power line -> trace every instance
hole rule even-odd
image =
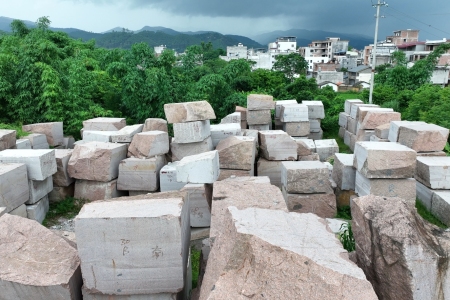
[[[399,18],[394,15],[388,13],[384,13],[387,15],[395,18],[400,21],[404,22],[406,24],[410,25],[410,26],[418,28],[420,31],[425,32],[431,35],[436,37],[440,38],[442,37],[435,34],[418,27],[417,26],[406,21]]]

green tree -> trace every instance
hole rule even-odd
[[[296,53],[292,53],[287,55],[277,55],[275,58],[276,60],[272,68],[273,70],[282,72],[291,82],[294,81],[294,75],[302,75],[306,74],[306,71],[308,67],[308,63],[306,61],[303,57]]]

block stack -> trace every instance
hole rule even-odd
[[[310,133],[310,121],[308,118],[308,107],[304,104],[282,104],[280,111],[280,121],[282,122],[282,126],[283,130],[289,135],[293,137],[307,137]]]
[[[55,149],[55,155],[57,168],[57,172],[53,176],[53,190],[49,194],[49,202],[59,202],[63,200],[67,197],[74,197],[75,179],[69,176],[68,171],[68,164],[73,152],[73,149]]]
[[[23,139],[28,140],[31,146],[31,149],[49,149],[49,144],[45,135],[43,134],[34,133],[32,134],[27,135],[29,136],[24,136]]]
[[[60,146],[64,144],[63,122],[50,122],[48,123],[40,123],[25,125],[21,126],[23,131],[32,133],[37,134],[42,134],[45,136],[47,144],[53,147]],[[34,149],[47,149],[49,148],[33,148]],[[35,145],[42,144],[44,143],[40,142]]]
[[[196,184],[188,183],[179,191],[186,192],[186,198],[189,204],[190,218],[190,226],[194,228],[203,228],[210,227],[211,223],[211,215],[210,208],[212,200],[213,184]]]
[[[112,135],[126,126],[126,122],[125,118],[108,118],[100,117],[83,121],[83,127],[81,135],[83,139],[83,142],[77,141],[76,144],[80,144],[84,142],[90,142],[94,141],[99,142],[112,142]]]
[[[0,191],[0,207],[3,207],[3,213],[7,213],[21,216],[27,218],[25,203],[29,200],[30,195],[27,171],[27,166],[22,163],[16,163],[0,162]],[[0,161],[3,159],[0,156]]]
[[[285,132],[281,130],[271,130],[267,131],[259,131],[260,149],[260,157],[257,163],[257,176],[268,176],[272,185],[275,185],[281,188],[281,165],[283,161],[296,161],[298,157],[298,146],[296,141]]]
[[[353,151],[354,147],[354,143],[356,142],[356,129],[357,123],[355,119],[351,117],[351,109],[353,105],[358,104],[364,104],[363,100],[355,99],[351,99],[345,101],[344,107],[345,111],[339,114],[339,124],[340,128],[339,131],[339,135],[344,139],[344,143]]]
[[[390,123],[392,121],[399,121],[401,118],[401,114],[397,112],[394,112],[392,108],[381,108],[377,107],[357,106],[357,105],[352,107],[356,112],[357,127],[356,130],[356,141],[370,141],[371,136],[374,135],[376,127],[381,125]]]
[[[254,170],[256,153],[256,137],[240,136],[231,136],[221,141],[220,141],[216,148],[219,154],[220,170],[220,176],[218,180],[221,180],[229,177],[233,175],[238,176],[254,176],[255,174]]]
[[[187,183],[188,182],[178,182],[177,180],[176,167],[179,163],[178,161],[174,161],[176,162],[169,163],[161,168],[160,173],[160,191],[163,192],[174,191],[178,191],[182,189]]]
[[[241,129],[247,129],[248,126],[247,121],[247,108],[245,108],[240,106],[236,106],[236,112],[238,112],[240,113],[241,125]]]
[[[387,124],[380,125],[375,128],[374,133],[370,138],[370,141],[377,142],[389,142],[388,137],[389,133],[390,123],[385,123]]]
[[[293,138],[297,144],[297,149],[298,161],[315,161],[320,160],[320,156],[316,152],[316,145],[314,141],[315,140],[310,139],[298,138],[293,137]]]
[[[280,116],[282,105],[293,104],[297,104],[299,103],[295,100],[277,100],[279,101],[275,101],[275,117],[274,122],[275,126],[274,129],[277,130],[283,130],[283,124],[281,120],[280,121]]]
[[[335,139],[327,139],[323,140],[316,140],[314,141],[316,150],[316,152],[319,156],[320,161],[324,162],[326,161],[335,155],[335,153],[339,153],[339,147]]]
[[[416,195],[416,182],[414,176],[416,165],[416,152],[408,147],[396,143],[376,142],[357,142],[355,146],[353,166],[356,168],[355,189],[356,193],[361,197],[371,194],[376,196],[397,197],[404,199],[411,207],[415,207]]]
[[[333,181],[335,182],[337,187],[335,192],[337,205],[338,207],[343,206],[350,206],[350,197],[355,195],[355,183],[356,171],[354,167],[353,168],[354,155],[350,154],[336,153],[333,166],[332,177]]]
[[[227,123],[229,124],[225,124],[211,125],[211,134],[213,149],[215,149],[219,143],[221,141],[231,136],[240,136],[242,133],[241,125],[236,123]]]
[[[266,130],[270,130],[272,126],[271,110],[275,110],[275,103],[272,96],[268,95],[251,94],[247,96],[247,122],[249,126],[249,129],[254,129],[260,131]]]
[[[331,218],[335,216],[337,211],[336,206],[336,198],[331,185],[329,171],[328,167],[324,163],[317,161],[304,161],[300,162],[282,162],[281,167],[281,172],[282,192],[289,211],[301,213],[314,213],[323,218]]]
[[[52,175],[56,173],[57,169],[55,155],[55,150],[46,150],[9,149],[0,152],[0,163],[5,163],[24,164],[26,167],[28,183],[28,189],[24,189],[24,186],[19,186],[24,191],[28,191],[28,196],[25,202],[26,206],[26,217],[42,223],[49,208],[49,200],[48,195],[53,189],[53,184]],[[14,179],[9,176],[17,176],[24,177],[18,173],[23,173],[23,167],[14,166],[12,170],[9,166],[10,171],[5,174],[10,184],[9,188],[5,187],[6,191],[13,188],[16,189],[15,182],[9,181]],[[21,206],[16,198],[14,206],[18,204],[15,208],[9,205],[10,209],[14,209]],[[24,213],[23,207],[18,210]],[[21,190],[16,192],[22,193]]]
[[[308,116],[310,124],[310,131],[309,138],[315,140],[321,140],[323,137],[323,131],[321,127],[321,120],[325,118],[325,114],[324,107],[322,101],[307,101],[305,100],[301,102],[308,107]]]
[[[127,146],[123,144],[96,142],[88,142],[76,145],[69,160],[67,169],[69,176],[76,179],[74,196],[79,199],[98,200],[108,199],[126,195],[126,193],[117,190],[117,180],[119,173],[119,163],[127,157]]]

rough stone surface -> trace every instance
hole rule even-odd
[[[450,189],[450,157],[428,157],[420,156],[422,157],[417,157],[417,161],[415,177],[418,181],[422,183],[432,189]]]
[[[316,153],[320,155],[319,156],[321,161],[325,161],[329,158],[333,156],[334,154],[339,152],[339,147],[335,139],[327,139],[325,140],[317,140],[315,141],[316,149]]]
[[[127,191],[157,191],[159,188],[159,176],[161,168],[166,164],[166,160],[164,156],[156,156],[149,159],[129,158],[122,160],[119,165],[119,173],[117,183],[117,189]]]
[[[311,153],[313,154],[302,156],[298,156],[298,161],[320,161],[320,159],[319,154],[315,153]]]
[[[144,124],[135,124],[137,125],[132,125],[126,126],[121,129],[118,131],[113,133],[111,137],[111,141],[114,143],[131,143],[133,138],[135,134],[142,132]]]
[[[83,122],[83,130],[102,131],[117,131],[121,129],[126,126],[126,122],[125,118],[112,118],[101,117],[97,118],[91,119],[84,121]]]
[[[416,165],[416,152],[408,147],[396,143],[374,142],[358,142],[355,147],[354,156],[355,154],[353,166],[366,178],[409,178],[414,176]]]
[[[189,205],[190,217],[190,227],[209,227],[211,222],[210,204],[212,200],[212,185],[208,184],[187,184],[179,191],[186,192]]]
[[[401,114],[397,112],[381,111],[375,111],[369,110],[365,116],[359,128],[362,129],[374,129],[381,125],[390,124],[391,121],[400,121],[401,119]]]
[[[168,104],[164,104],[164,110],[166,118],[169,124],[177,123],[181,123],[195,121],[202,121],[206,120],[217,119],[213,109],[210,104],[206,101],[196,101],[194,102],[172,103]]]
[[[228,138],[230,136],[240,136],[241,134],[241,128],[239,124],[234,123],[230,123],[228,124],[211,125],[211,136],[214,149],[215,148],[221,140]]]
[[[316,161],[303,161],[301,162],[282,162],[281,167],[281,182],[283,187],[285,187],[287,193],[309,194],[320,193],[327,193],[330,189],[329,172],[328,168],[324,163]]]
[[[68,197],[74,197],[75,183],[72,183],[71,185],[63,187],[55,186],[53,186],[53,190],[48,194],[48,196],[50,203],[55,203],[60,202]]]
[[[247,97],[247,114],[249,111],[256,110],[271,110],[275,109],[275,103],[272,96],[268,95],[253,94],[249,94]]]
[[[114,295],[146,294],[161,293],[175,293],[183,290],[186,273],[186,268],[188,261],[190,232],[189,227],[189,209],[187,201],[181,195],[156,200],[151,193],[150,195],[123,198],[111,201],[101,201],[85,204],[75,220],[75,227],[78,249],[85,288],[90,292],[97,292]]]
[[[6,208],[6,212],[9,212],[15,209],[29,200],[29,189],[26,165],[17,163],[0,163],[0,207]]]
[[[255,138],[251,137],[236,136],[232,136],[220,141],[216,148],[218,152],[219,156],[219,162],[220,168],[229,169],[252,170],[254,167],[255,161],[255,157],[256,143]]]
[[[45,218],[46,215],[49,210],[49,200],[47,195],[43,197],[43,198],[31,205],[26,205],[27,217],[29,219],[37,221],[38,223],[42,223]]]
[[[302,103],[308,107],[308,115],[310,119],[324,119],[325,117],[325,112],[324,107],[322,101],[307,101],[303,100]]]
[[[247,121],[248,125],[267,124],[268,124],[272,121],[271,118],[271,111],[269,110],[249,110],[247,113]]]
[[[184,187],[187,183],[188,182],[178,182],[177,179],[176,166],[177,166],[179,162],[174,162],[167,165],[165,165],[160,171],[160,188],[161,192],[172,191],[177,191]]]
[[[435,227],[428,225],[416,212],[414,207],[410,207],[403,199],[382,197],[371,195],[354,199],[351,205],[352,219],[352,228],[356,244],[356,251],[358,264],[364,271],[367,278],[372,284],[379,299],[449,299],[450,293],[448,266],[449,236],[447,232],[447,237]]]
[[[170,144],[170,151],[172,162],[178,161],[185,157],[202,153],[214,150],[214,149],[211,137],[207,137],[206,139],[200,142],[192,143],[178,143],[177,139],[173,138]]]
[[[235,112],[226,116],[221,120],[220,124],[237,123],[241,124],[241,113],[239,112]]]
[[[331,218],[335,216],[337,212],[336,203],[336,197],[333,191],[330,186],[328,193],[312,194],[293,194],[287,193],[285,188],[283,186],[282,190],[284,198],[286,202],[287,207],[290,212],[305,213],[313,213],[322,218]]]
[[[53,181],[51,176],[46,179],[42,181],[28,180],[29,186],[29,190],[30,194],[29,199],[26,203],[27,204],[33,204],[37,202],[42,198],[44,197],[53,190]]]
[[[307,120],[308,118],[308,108],[306,105],[302,104],[285,104],[281,106],[280,114],[280,118],[279,118],[281,122],[302,122]]]
[[[33,133],[23,137],[24,139],[28,139],[30,141],[32,149],[49,149],[49,144],[48,144],[46,136],[43,134]]]
[[[345,113],[350,115],[351,111],[351,106],[354,104],[363,104],[364,102],[362,100],[358,99],[350,99],[345,101],[344,108]]]
[[[165,154],[169,152],[169,137],[167,132],[159,131],[149,131],[136,134],[133,138],[132,142],[128,148],[128,157],[144,158],[149,158],[157,155],[161,155]]]
[[[301,214],[255,208],[240,210],[231,206],[224,214],[224,233],[217,237],[208,258],[208,262],[201,289],[200,299],[243,299],[247,298],[268,299],[377,299],[372,287],[365,277],[361,269],[348,259],[348,254],[322,219],[312,214]]]
[[[432,194],[431,209],[431,213],[443,223],[448,226],[450,226],[450,191],[434,191],[433,196]],[[450,276],[449,279],[447,280],[450,280]]]
[[[258,124],[256,125],[249,125],[249,129],[251,130],[262,131],[266,131],[270,130],[270,125],[268,124]]]
[[[243,209],[253,207],[284,211],[287,212],[287,207],[280,189],[275,186],[268,184],[264,182],[260,183],[251,179],[241,181],[234,180],[230,181],[218,181],[213,184],[213,192],[211,212],[211,224],[210,237],[216,237],[225,232],[226,228],[224,223],[226,211],[229,206],[234,206],[239,209]]]
[[[149,118],[145,120],[144,126],[142,130],[142,132],[153,131],[159,131],[168,132],[168,130],[167,121],[163,119],[157,118]]]
[[[309,120],[305,119],[307,120],[300,122],[295,122],[283,123],[283,131],[284,131],[289,135],[295,137],[302,137],[300,136],[307,137],[310,132],[310,124]]]
[[[128,194],[123,191],[119,191],[117,188],[117,179],[112,180],[108,182],[87,180],[81,180],[77,179],[75,183],[74,197],[78,199],[84,199],[92,201],[110,199],[125,196]]]
[[[380,125],[375,128],[375,134],[378,138],[383,139],[388,139],[389,133],[390,123],[385,123],[387,124]]]
[[[178,182],[197,183],[214,183],[218,179],[220,172],[218,150],[207,152],[191,156],[188,156],[184,158],[176,164],[176,173]]]
[[[260,146],[261,153],[259,154],[264,158],[270,160],[297,160],[297,144],[288,134],[283,131],[279,130],[274,130],[272,131],[263,131],[259,132]]]
[[[298,139],[294,138],[294,139],[297,144],[297,155],[299,156],[303,156],[310,155],[315,152],[315,144],[313,140],[309,139]]]
[[[82,133],[83,141],[90,142],[103,142],[105,143],[112,142],[112,137],[114,133],[119,132],[117,131],[99,131],[83,130],[83,135]]]
[[[174,123],[173,126],[174,136],[178,143],[194,143],[203,141],[211,135],[210,127],[210,123],[209,119],[204,121],[196,121],[181,123]]]
[[[39,150],[17,149],[8,149],[0,152],[0,163],[22,163],[26,165],[27,169],[28,179],[31,180],[43,180],[57,172],[55,156],[55,150]]]
[[[50,122],[48,123],[40,123],[25,125],[22,126],[22,130],[26,132],[30,132],[34,133],[43,134],[46,136],[47,143],[51,146],[55,147],[63,144],[64,135],[63,134],[63,122]]]
[[[220,169],[220,174],[218,179],[216,180],[219,181],[220,181],[228,179],[232,177],[241,177],[246,176],[244,177],[254,176],[254,171],[253,169],[249,170],[228,169]]]
[[[336,183],[338,187],[342,190],[355,190],[355,181],[356,171],[353,167],[354,154],[350,154],[336,153],[333,166],[332,178]]]
[[[17,139],[16,142],[15,149],[32,149],[31,142],[27,139]]]
[[[16,131],[14,130],[10,130],[0,129],[0,151],[13,148],[16,144]]]
[[[281,188],[281,167],[282,161],[270,161],[260,157],[257,163],[257,175],[260,176],[266,176],[270,178],[270,183],[280,188]]]
[[[280,119],[280,115],[282,107],[282,105],[293,104],[298,104],[297,100],[277,100],[279,101],[275,101],[275,119]]]
[[[449,134],[449,129],[437,125],[431,124],[406,124],[399,127],[398,142],[418,152],[442,151],[446,145]]]
[[[352,104],[351,109],[350,116],[357,121],[358,121],[359,113],[359,109],[360,107],[364,107],[379,108],[379,105],[371,104],[360,104],[354,103],[356,104]]]
[[[76,146],[69,160],[67,169],[70,177],[78,179],[98,181],[107,182],[118,177],[119,171],[119,162],[126,158],[127,148],[126,144],[119,144],[96,142],[91,142]]]
[[[0,239],[2,246],[0,250],[0,288],[2,299],[29,299],[38,300],[61,299],[82,300],[81,289],[82,284],[79,259],[76,250],[63,239],[44,227],[31,220],[7,214],[0,217]]]
[[[388,140],[391,142],[398,142],[399,132],[400,127],[407,124],[412,124],[416,125],[427,124],[424,122],[420,122],[402,121],[392,121],[391,123],[390,121],[390,126],[388,136]]]
[[[53,175],[53,184],[57,186],[64,187],[71,185],[75,180],[71,177],[69,175],[67,170],[69,161],[72,155],[73,151],[72,149],[55,149],[55,155],[57,168],[57,172]]]

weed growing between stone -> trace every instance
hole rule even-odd
[[[72,197],[68,197],[61,202],[55,203],[51,203],[50,206],[49,211],[46,216],[43,222],[43,226],[50,227],[58,222],[58,218],[72,219],[78,214],[82,207],[87,201],[83,199],[77,199]]]
[[[341,206],[337,208],[337,213],[335,217],[336,218],[340,219],[351,220],[352,219],[350,206]]]
[[[416,205],[415,206],[419,215],[424,219],[430,223],[435,225],[439,227],[445,229],[449,227],[447,226],[438,219],[430,212],[429,212],[423,204],[417,199],[416,201]]]
[[[191,247],[191,255],[192,275],[192,289],[196,288],[198,283],[199,272],[200,268],[200,257],[201,251],[198,250],[193,247]]]
[[[350,221],[349,223],[343,223],[340,228],[340,230],[338,236],[345,250],[349,252],[351,252],[355,250],[355,241],[352,230]]]

